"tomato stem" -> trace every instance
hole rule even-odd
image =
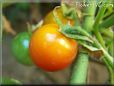
[[[114,50],[114,41],[112,39],[111,43],[110,43],[107,45],[109,49],[108,50],[111,55],[111,57],[112,55],[114,59],[114,52],[113,54]]]
[[[103,17],[103,15],[106,9],[106,7],[102,5],[102,6],[98,13],[96,17],[95,24],[94,22],[93,29],[94,27],[93,31],[96,37],[103,47],[106,49],[104,40],[103,39],[100,32],[99,33],[98,26],[100,21]]]
[[[94,24],[94,18],[96,7],[95,5],[92,5],[84,7],[82,11],[83,11],[83,19],[84,19],[82,23],[82,27],[88,31],[86,32],[91,32],[93,24]],[[91,4],[96,3],[96,0],[92,0],[89,2],[87,2],[87,4]],[[87,0],[85,0],[85,1],[86,1]]]
[[[89,60],[87,59],[89,58],[88,54],[84,53],[79,53],[78,59],[77,60],[74,65],[72,72],[70,83],[71,84],[86,84],[87,75],[88,67]]]
[[[27,25],[28,33],[31,37],[32,33],[32,29],[31,25],[27,22]]]

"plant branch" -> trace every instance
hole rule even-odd
[[[114,60],[113,62],[113,57],[110,56],[106,49],[105,43],[103,39],[101,34],[98,29],[99,28],[99,24],[103,17],[103,15],[107,7],[106,6],[102,6],[98,13],[96,17],[95,24],[94,22],[93,29],[94,27],[93,31],[96,37],[99,42],[96,41],[96,43],[98,43],[100,48],[102,49],[104,56],[103,58],[102,58],[106,65],[108,70],[109,70],[111,82],[111,84],[113,80],[112,75],[113,64]],[[108,19],[102,23],[101,24],[100,28],[101,26],[105,27],[104,26],[106,27],[110,27],[108,26],[111,25],[113,22],[113,20],[110,19],[111,18]],[[108,22],[106,21],[110,22],[109,20],[112,20],[110,21],[112,22],[105,25],[107,26],[103,25]],[[108,0],[107,3],[110,1],[111,0]],[[100,45],[99,43],[100,41]],[[112,17],[113,17],[113,16],[112,15]]]
[[[78,58],[74,65],[72,72],[70,83],[71,84],[86,84],[86,80],[88,67],[88,62],[89,62],[88,58],[88,54],[83,53],[79,53],[79,56],[76,58]]]
[[[91,5],[89,6],[85,6],[87,7],[83,8],[83,19],[84,19],[82,24],[83,28],[84,28],[89,32],[91,32],[92,27],[94,22],[94,18],[96,7],[97,6]],[[95,0],[90,0],[90,2],[86,4],[91,4],[96,3]]]
[[[106,49],[105,42],[103,39],[101,34],[98,30],[97,28],[94,32],[96,37],[103,47],[104,48]]]

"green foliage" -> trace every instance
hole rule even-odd
[[[23,10],[28,10],[30,7],[30,3],[18,3],[17,2],[16,7]]]
[[[15,79],[6,77],[1,77],[0,80],[1,82],[0,83],[3,85],[15,85],[16,84],[21,85],[21,82]]]
[[[63,25],[62,23],[57,16],[54,10],[53,13],[53,14],[57,23],[60,27],[60,32],[67,37],[74,39],[77,41],[78,41],[79,44],[88,49],[91,51],[99,51],[99,50],[103,52],[103,60],[106,64],[107,67],[109,71],[112,71],[113,67],[113,57],[109,54],[111,53],[107,52],[107,45],[106,47],[105,42],[107,41],[103,40],[103,38],[99,29],[99,25],[103,18],[103,16],[105,12],[107,7],[102,5],[110,2],[110,0],[108,1],[102,1],[102,4],[99,11],[98,12],[96,17],[95,20],[94,19],[95,9],[96,11],[95,7],[88,7],[85,11],[85,7],[84,9],[83,7],[84,11],[89,15],[85,16],[85,17],[83,21],[85,22],[83,22],[83,26],[82,28],[81,24],[76,24],[76,21],[79,21],[75,12],[73,12],[74,10],[69,9],[65,8],[66,9],[62,9],[66,11],[65,12],[69,12],[70,15],[65,15],[67,16],[71,16],[72,13],[72,18],[73,18],[75,22],[75,26],[73,26],[73,27],[67,24],[68,25]],[[81,83],[82,83],[86,81],[86,79],[81,79],[86,77],[87,67],[87,66],[84,68],[84,65],[82,64],[80,64],[81,67],[78,67],[79,65],[77,65],[78,63],[74,66],[78,66],[77,71],[74,67],[75,71],[74,69],[71,79],[71,83],[76,83],[74,84]],[[105,28],[110,26],[113,25],[113,16],[112,16],[110,17],[105,21],[104,20],[102,24],[101,25],[101,26],[105,26],[106,24],[106,27]],[[81,37],[88,37],[85,40]],[[87,62],[87,58],[86,60],[81,63],[85,63]],[[84,59],[87,57],[82,56],[83,59]],[[78,60],[79,62],[79,64],[82,60]],[[85,69],[84,71],[84,74],[83,71],[82,73],[83,69]],[[108,35],[106,36],[110,36],[112,35]],[[80,53],[80,57],[81,59],[81,55]],[[112,76],[111,72],[110,75],[111,76]],[[112,78],[111,81],[112,83]],[[92,22],[94,21],[94,23]],[[86,65],[88,64],[84,64]],[[56,7],[55,8],[56,10]],[[107,22],[109,23],[106,23]],[[81,74],[78,74],[79,73]],[[67,9],[67,11],[66,10]]]

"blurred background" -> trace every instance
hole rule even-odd
[[[10,78],[14,78],[20,81],[24,84],[68,84],[71,74],[71,66],[70,66],[63,70],[56,72],[50,72],[44,71],[39,68],[38,69],[35,65],[28,67],[30,66],[25,66],[17,62],[12,54],[11,49],[11,42],[15,35],[21,32],[27,31],[27,26],[26,22],[28,22],[33,25],[35,25],[43,19],[47,13],[48,13],[56,6],[60,5],[60,3],[59,2],[54,3],[48,2],[50,3],[14,3],[9,5],[8,3],[4,3],[2,10],[2,18],[3,16],[6,20],[7,24],[9,27],[1,28],[3,29],[2,44],[2,76],[8,77]],[[91,60],[90,60],[89,64],[88,73],[87,84],[105,84],[108,79],[108,73],[106,68],[104,65]]]

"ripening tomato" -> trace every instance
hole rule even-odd
[[[12,41],[12,45],[11,46],[12,52],[16,59],[16,60],[22,64],[27,65],[32,65],[33,64],[29,54],[29,49],[30,35],[26,32],[22,32],[24,33],[19,33]]]
[[[62,10],[63,9],[59,8],[54,11],[57,13],[57,17],[61,20],[63,24],[67,24],[67,23],[71,24],[72,27],[74,25],[74,21],[72,19],[68,19],[64,16],[63,15]],[[53,10],[51,11],[45,16],[43,24],[56,23],[56,22],[53,15]]]
[[[31,57],[34,63],[39,67],[45,70],[50,71],[54,71],[61,70],[65,68],[72,63],[72,62],[75,58],[77,54],[77,48],[78,50],[77,42],[74,40],[66,37],[58,31],[59,28],[57,24],[49,24],[45,25],[36,30],[32,35],[30,42],[29,49]]]

